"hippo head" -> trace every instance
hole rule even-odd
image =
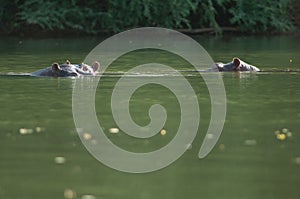
[[[235,70],[235,66],[233,62],[226,63],[226,64],[219,62],[220,63],[215,63],[215,64],[217,67],[219,71],[233,71]]]
[[[73,67],[72,67],[68,64],[64,64],[60,65],[57,63],[53,63],[52,66],[52,70],[53,76],[58,77],[66,77],[75,76],[79,76],[79,75]]]
[[[233,58],[233,61],[225,64],[220,62],[219,63],[215,63],[215,64],[219,71],[238,71],[241,63],[239,58],[235,58],[237,57]]]

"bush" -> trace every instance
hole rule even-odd
[[[213,28],[217,32],[221,32],[220,26],[225,25],[238,27],[242,32],[266,32],[271,31],[284,32],[292,30],[293,26],[288,13],[292,0],[267,0],[263,1],[257,0],[166,0],[91,0],[87,1],[79,0],[68,0],[64,1],[54,0],[0,0],[2,6],[0,9],[0,31],[7,33],[15,32],[20,33],[25,30],[36,31],[66,31],[96,34],[104,30],[116,32],[135,27],[152,26],[171,28]]]
[[[155,0],[109,0],[108,19],[106,27],[115,31],[123,30],[129,28],[143,26],[156,26],[170,28],[179,28],[186,27],[190,28],[190,22],[187,20],[192,11],[196,10],[197,6],[201,0],[196,0],[192,1],[188,0],[167,0],[163,1]]]
[[[99,25],[101,22],[102,16],[106,14],[102,12],[94,10],[84,5],[82,6],[79,5],[79,1],[74,0],[60,1],[36,0],[27,0],[19,6],[19,11],[17,15],[18,19],[26,25],[35,25],[41,28],[41,29],[58,30],[70,29],[90,33],[97,33]]]
[[[18,0],[0,0],[0,31],[2,30],[3,32],[8,33],[12,32],[14,28],[18,28],[16,26],[18,25],[15,20],[16,20],[15,16],[17,12],[18,4]]]
[[[289,13],[289,7],[292,1],[290,0],[268,0],[264,1],[258,0],[239,0],[241,1],[236,1],[236,5],[228,10],[234,16],[230,20],[231,24],[236,24],[242,32],[265,32],[272,31],[285,32],[289,31],[293,29],[293,25],[290,18]]]

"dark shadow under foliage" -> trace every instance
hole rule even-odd
[[[289,14],[292,0],[268,0],[264,1],[258,0],[168,0],[161,1],[157,0],[91,0],[87,1],[79,0],[68,0],[64,1],[52,0],[0,0],[1,4],[0,11],[0,32],[3,34],[13,34],[20,35],[24,34],[35,35],[45,32],[62,35],[66,33],[91,34],[97,34],[105,32],[117,32],[135,27],[156,26],[177,29],[181,28],[190,29],[212,28],[217,34],[222,31],[221,26],[236,27],[239,31],[250,33],[283,32],[293,31],[294,27]]]

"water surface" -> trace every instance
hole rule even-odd
[[[32,39],[0,38],[0,160],[0,198],[42,198],[46,199],[70,197],[67,193],[71,190],[80,198],[86,195],[92,195],[98,198],[143,198],[147,199],[158,198],[271,198],[299,198],[300,174],[300,138],[299,134],[300,104],[300,90],[299,86],[300,72],[277,72],[289,69],[296,71],[300,69],[299,47],[299,38],[284,36],[260,37],[224,37],[223,38],[195,37],[216,61],[227,62],[236,56],[267,71],[255,74],[245,73],[226,73],[222,74],[227,96],[227,115],[222,135],[212,152],[204,159],[200,160],[197,155],[210,120],[210,98],[204,81],[198,73],[190,72],[190,68],[179,59],[171,59],[167,53],[153,54],[138,52],[143,63],[154,58],[183,70],[198,97],[201,112],[200,127],[196,138],[192,144],[192,148],[170,166],[158,171],[146,174],[129,174],[116,171],[101,164],[90,155],[82,144],[76,132],[72,114],[72,90],[75,79],[67,78],[42,78],[6,75],[9,73],[20,74],[34,71],[48,66],[53,62],[63,62],[68,59],[75,63],[82,62],[89,51],[104,38]],[[142,152],[155,150],[170,142],[174,137],[180,121],[180,110],[175,96],[166,88],[156,85],[148,85],[137,90],[130,103],[130,111],[137,124],[145,125],[149,122],[148,111],[151,104],[160,103],[168,110],[168,119],[165,125],[167,133],[164,137],[159,134],[146,140],[134,139],[123,133],[110,134],[107,129],[117,126],[111,115],[110,100],[113,87],[120,77],[115,74],[103,77],[97,91],[96,100],[97,116],[104,128],[107,136],[117,145],[131,151]],[[141,63],[133,56],[128,55],[114,63],[115,71],[125,72],[134,64]],[[277,139],[274,132],[287,127],[293,135],[282,141]],[[20,128],[32,129],[32,133],[20,134]],[[57,157],[64,157],[64,162],[57,161]]]

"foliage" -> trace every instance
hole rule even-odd
[[[14,28],[16,24],[15,21],[15,13],[16,15],[18,5],[17,4],[18,0],[0,0],[0,31],[9,32]]]
[[[106,24],[106,28],[118,31],[129,28],[141,26],[157,26],[169,28],[173,28],[190,27],[190,22],[189,24],[188,17],[191,12],[195,10],[200,0],[167,0],[163,1],[153,0],[109,0],[108,20]]]
[[[83,6],[80,6],[79,1],[74,0],[60,1],[34,0],[28,0],[18,7],[20,10],[17,15],[18,19],[26,24],[39,26],[42,29],[48,29],[52,30],[59,29],[57,30],[70,29],[82,31],[89,33],[93,33],[97,32],[97,25],[101,23],[103,12],[94,10],[91,8]]]
[[[54,0],[0,0],[1,5],[0,10],[0,33],[20,33],[26,30],[39,32],[40,31],[66,31],[96,34],[104,30],[116,32],[135,27],[152,26],[156,26],[170,28],[213,28],[217,32],[221,32],[220,26],[225,25],[234,26],[245,32],[263,32],[274,31],[283,32],[292,30],[293,26],[290,18],[288,14],[292,0],[266,0],[264,1],[256,0],[166,0],[162,1],[158,0],[91,0],[87,1],[79,0],[68,0],[64,1]]]
[[[247,31],[254,32],[266,32],[271,29],[272,30],[276,30],[280,32],[285,32],[291,30],[293,26],[289,17],[289,5],[291,4],[291,0],[278,0],[274,1],[266,0],[268,1],[254,0],[239,0],[241,1],[236,1],[236,5],[228,11],[234,15],[230,20],[233,24],[237,24],[242,31],[247,32]]]

